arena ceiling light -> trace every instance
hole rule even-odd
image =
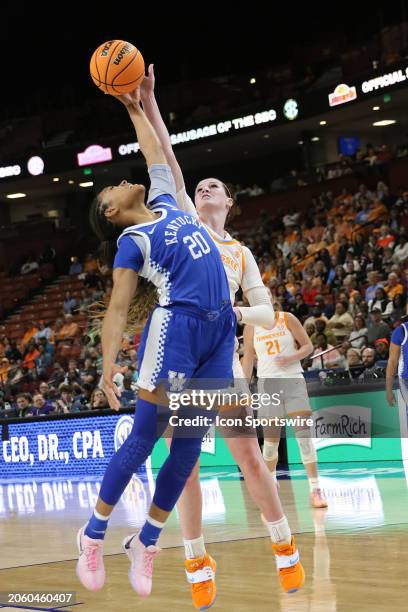
[[[378,127],[382,127],[391,125],[396,123],[396,120],[382,120],[375,122],[371,125]]]
[[[7,194],[6,197],[10,199],[17,199],[26,197],[27,194],[18,192],[16,193]]]
[[[252,84],[252,85],[256,83],[256,78],[252,77],[250,80],[250,84]]]
[[[59,182],[60,180],[60,178],[58,177],[54,177],[53,180],[53,182]]]
[[[328,123],[324,120],[322,120],[321,122],[320,120],[320,125],[324,126],[325,125]]]
[[[312,137],[311,140],[313,142],[318,142],[320,140],[319,137],[315,136],[316,137]]]
[[[74,181],[72,180],[68,180],[69,185],[70,184],[74,184]]]
[[[85,182],[79,183],[79,186],[82,187],[86,188],[87,187],[92,187],[94,183],[92,182],[94,181],[89,181]]]
[[[372,107],[373,112],[374,111],[376,111],[380,110],[380,107],[379,106],[376,106]]]

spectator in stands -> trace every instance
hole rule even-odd
[[[84,361],[83,367],[80,370],[80,377],[83,382],[87,377],[91,376],[95,380],[96,380],[97,374],[97,370],[95,365],[90,357],[86,357]]]
[[[65,372],[62,366],[59,362],[55,362],[53,365],[53,370],[50,377],[50,382],[51,380],[53,385],[57,385],[59,387],[60,384],[62,384],[65,378]]]
[[[314,325],[317,319],[323,319],[327,325],[328,321],[328,320],[323,314],[322,309],[320,305],[315,305],[313,309],[312,310],[312,315],[306,319],[305,323],[304,321],[304,326],[306,330],[306,325],[310,323]]]
[[[4,357],[0,359],[0,383],[3,387],[8,382],[10,371],[11,373],[12,367],[8,358]]]
[[[296,293],[295,298],[294,304],[289,306],[289,311],[301,321],[303,321],[308,314],[309,310],[308,306],[305,303],[303,297],[301,293]]]
[[[379,281],[379,274],[377,270],[373,270],[368,273],[367,277],[369,284],[365,291],[365,299],[368,303],[375,298],[375,295],[378,288],[383,288],[383,284]]]
[[[77,276],[82,273],[82,265],[79,260],[80,259],[76,256],[72,256],[74,257],[71,257],[71,264],[68,272],[70,276]]]
[[[32,399],[30,394],[26,393],[19,393],[16,398],[16,411],[19,418],[26,416],[26,413],[30,411],[32,406],[31,405]]]
[[[336,343],[340,342],[350,335],[354,325],[353,319],[347,311],[348,307],[348,303],[345,301],[338,301],[336,304],[335,314],[331,318],[328,323],[328,328],[333,331],[337,341]]]
[[[367,338],[368,330],[365,324],[365,320],[364,316],[360,313],[355,316],[353,329],[351,332],[349,338],[349,342],[353,348],[361,349],[367,345],[368,340]]]
[[[26,261],[22,266],[20,270],[20,274],[22,275],[26,275],[31,273],[39,269],[39,264],[36,260],[33,255],[29,255]]]
[[[362,363],[360,350],[356,348],[348,348],[347,351],[347,364],[349,368],[361,365]]]
[[[379,310],[383,318],[389,317],[391,314],[393,309],[393,305],[392,301],[388,298],[384,288],[381,287],[376,290],[375,294],[375,298],[368,303],[369,311],[371,313],[375,310]]]
[[[20,343],[24,346],[32,339],[39,330],[38,329],[36,323],[32,320],[31,324],[27,325],[24,334]]]
[[[71,386],[70,386],[63,383],[59,385],[58,389],[60,396],[56,402],[56,412],[62,414],[66,414],[70,413],[73,403],[73,390]]]
[[[21,363],[14,364],[9,376],[8,383],[12,393],[14,394],[19,391],[19,384],[24,381],[29,379],[28,378],[27,372],[23,365],[23,362],[19,362]]]
[[[395,246],[392,258],[395,263],[400,265],[404,263],[408,258],[408,244],[407,237],[402,234],[398,238],[396,246]]]
[[[39,328],[37,332],[33,336],[36,341],[38,341],[42,338],[46,338],[47,342],[48,341],[53,337],[53,332],[51,328],[49,325],[45,325],[44,321],[40,321],[39,324]]]
[[[133,377],[132,372],[128,371],[124,376],[123,383],[123,388],[120,399],[122,407],[127,408],[135,405],[136,398],[134,390],[132,388],[133,381]]]
[[[80,384],[82,381],[80,374],[80,370],[78,369],[76,360],[72,359],[70,359],[68,363],[68,367],[65,378],[64,383],[72,386],[75,383]]]
[[[342,364],[342,359],[341,355],[338,350],[333,348],[333,346],[328,344],[326,334],[319,334],[317,338],[317,346],[311,356],[312,366],[311,364],[311,369],[334,368],[338,367],[341,362]],[[314,356],[328,349],[333,349],[318,358]],[[323,361],[323,367],[322,364],[322,359]]]
[[[52,413],[55,411],[55,407],[53,403],[45,399],[41,393],[36,393],[33,397],[33,404],[31,408],[26,412],[25,416],[44,416]]]
[[[63,310],[65,314],[71,313],[72,315],[73,310],[75,310],[77,306],[77,300],[73,297],[69,291],[67,291],[65,295],[65,298],[63,304]]]
[[[388,360],[389,354],[389,342],[387,338],[380,338],[376,340],[374,344],[375,348],[375,357],[376,361],[381,360]]]
[[[395,236],[390,232],[390,228],[386,225],[382,225],[380,228],[379,235],[377,241],[377,247],[384,249],[387,248],[393,248],[395,243]]]
[[[96,388],[93,392],[91,396],[90,407],[91,410],[100,410],[109,408],[108,402],[104,391],[100,388]]]
[[[34,340],[30,340],[24,352],[23,357],[23,364],[26,369],[34,374],[36,367],[36,359],[39,357],[40,353]]]
[[[315,322],[315,331],[310,338],[311,341],[316,348],[317,344],[317,339],[320,334],[325,334],[327,341],[329,345],[334,345],[337,343],[336,338],[333,332],[328,328],[325,320],[321,318],[317,318]]]
[[[385,378],[385,369],[382,369],[375,365],[376,358],[374,349],[370,347],[366,347],[362,353],[362,361],[365,368],[363,373],[359,376],[360,380],[365,381],[380,378]]]
[[[46,351],[44,345],[40,344],[38,348],[39,355],[35,359],[35,363],[37,370],[38,377],[43,378],[47,377],[52,361],[52,355]]]
[[[73,320],[73,316],[70,312],[64,315],[64,323],[63,325],[56,334],[56,339],[59,340],[73,339],[80,333],[80,329],[78,324]]]
[[[45,337],[41,337],[38,342],[38,346],[43,346],[46,353],[50,355],[52,359],[54,358],[54,354],[55,352],[53,344]]]
[[[90,410],[91,402],[91,397],[94,389],[94,385],[84,382],[81,387],[81,392],[75,399],[72,408],[72,412],[78,412],[83,411]]]
[[[372,346],[377,339],[382,338],[389,338],[391,330],[387,323],[382,320],[382,316],[381,312],[378,308],[374,308],[370,315],[371,321],[371,325],[369,325],[367,335],[368,340],[368,344]]]
[[[398,293],[393,300],[393,310],[390,316],[390,323],[394,328],[401,323],[404,316],[406,316],[407,310],[407,301],[405,296]]]
[[[49,383],[45,381],[41,381],[39,385],[39,392],[47,401],[49,398],[50,388]]]
[[[391,272],[388,276],[388,282],[384,289],[387,295],[388,299],[393,300],[396,295],[404,293],[404,289],[403,285],[399,281],[399,276],[395,272]]]

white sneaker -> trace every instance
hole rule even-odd
[[[104,586],[105,578],[105,570],[103,560],[103,540],[90,538],[84,534],[85,526],[80,528],[77,535],[77,542],[79,554],[79,559],[76,568],[77,575],[83,586],[87,589],[94,592],[99,591]]]
[[[145,547],[139,539],[139,532],[126,537],[123,541],[123,548],[131,563],[128,575],[132,587],[140,596],[145,597],[150,595],[152,587],[153,561],[155,556],[162,550],[159,547],[152,545]]]

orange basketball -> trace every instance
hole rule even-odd
[[[142,82],[145,72],[145,67],[144,60],[140,52],[135,46],[128,42],[120,40],[112,40],[104,43],[97,48],[93,54],[90,63],[90,73],[94,82],[100,89],[109,94],[116,95],[131,92]]]

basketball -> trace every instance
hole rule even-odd
[[[90,74],[96,86],[106,93],[113,95],[117,95],[131,92],[141,83],[144,77],[145,67],[143,56],[135,46],[128,42],[121,40],[110,40],[100,45],[93,53],[90,63]]]

